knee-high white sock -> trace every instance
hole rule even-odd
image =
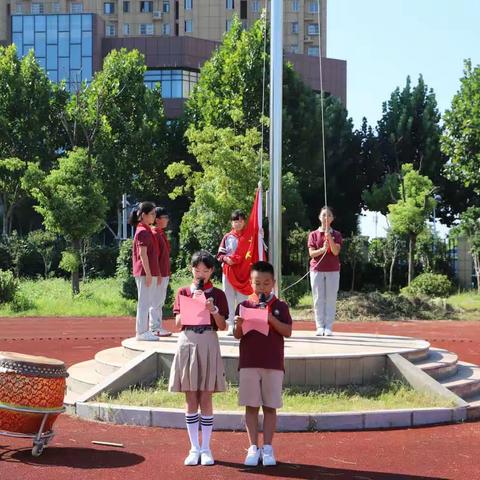
[[[199,417],[198,413],[190,414],[187,413],[185,416],[187,429],[192,449],[200,450],[199,439]]]
[[[213,428],[213,422],[214,416],[203,416],[202,414],[201,419],[202,435],[202,439],[201,446],[202,450],[210,450],[210,440]]]

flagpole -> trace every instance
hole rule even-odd
[[[281,290],[281,281],[282,277],[281,260],[282,218],[281,212],[282,198],[281,182],[282,178],[282,100],[283,78],[283,0],[271,0],[270,72],[270,163],[269,210],[268,214],[269,222],[269,257],[274,268],[277,282],[276,283],[275,292],[277,296]]]

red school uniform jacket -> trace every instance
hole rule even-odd
[[[278,370],[284,370],[284,337],[270,326],[268,336],[253,330],[242,336],[240,340],[239,369],[244,368],[262,368]],[[266,303],[270,313],[277,318],[280,322],[291,325],[292,321],[290,314],[288,305],[284,302],[272,295],[272,298]],[[254,294],[248,299],[240,304],[247,308],[261,308]],[[239,313],[240,305],[238,305],[236,311],[237,316]]]
[[[315,271],[329,272],[336,271],[340,271],[340,260],[338,255],[334,255],[329,248],[323,259],[319,262],[323,255],[310,259],[310,270]],[[325,233],[318,229],[309,233],[307,247],[317,249],[323,247],[325,239]],[[343,241],[341,233],[333,229],[331,233],[336,244],[342,245]]]
[[[158,243],[153,234],[150,227],[142,223],[139,223],[136,229],[133,242],[132,251],[132,261],[133,277],[147,276],[140,257],[140,247],[143,246],[147,248],[147,253],[151,275],[154,276],[159,276],[158,249]]]

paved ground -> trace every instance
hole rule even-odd
[[[30,455],[30,443],[26,440],[0,437],[0,480],[84,480],[106,478],[110,480],[203,479],[230,479],[255,478],[388,480],[399,479],[443,479],[480,480],[479,452],[480,423],[387,431],[280,434],[276,436],[275,445],[280,465],[276,468],[245,470],[241,464],[246,446],[245,433],[215,432],[212,446],[218,462],[214,467],[183,467],[182,462],[188,447],[185,431],[134,427],[114,426],[78,420],[64,415],[56,423],[57,437],[37,460]],[[124,318],[108,319],[0,319],[0,349],[56,357],[70,364],[93,358],[94,353],[101,349],[119,345],[120,340],[133,334],[133,320]],[[337,330],[414,336],[427,339],[432,345],[454,351],[465,361],[480,364],[480,322],[390,322],[337,324]],[[125,448],[92,446],[92,439],[123,443]],[[312,323],[296,322],[294,328],[311,329]]]

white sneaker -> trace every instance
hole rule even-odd
[[[202,450],[201,453],[201,465],[206,466],[215,464],[214,463],[214,461],[213,456],[211,450]]]
[[[200,450],[195,449],[191,449],[189,452],[188,456],[185,458],[184,463],[185,466],[191,466],[198,465],[200,458],[201,454]]]
[[[227,334],[225,335],[229,336],[233,336],[234,334],[234,327],[230,325],[228,327]]]
[[[147,331],[143,333],[136,336],[136,340],[141,341],[157,341],[160,339],[150,331]]]
[[[315,335],[318,336],[323,336],[324,334],[324,328],[317,328],[316,331]]]
[[[159,328],[159,329],[154,332],[153,332],[155,336],[160,337],[167,337],[172,335],[172,332],[169,331],[163,328]]]
[[[327,336],[333,336],[333,331],[330,329],[326,328],[324,331],[324,335]]]
[[[254,445],[251,445],[248,450],[247,453],[244,463],[245,466],[252,466],[250,467],[258,466],[259,461],[261,456],[262,450],[256,447],[258,446]]]
[[[275,466],[277,463],[274,454],[273,449],[271,445],[264,445],[262,449],[262,462],[263,466]]]

